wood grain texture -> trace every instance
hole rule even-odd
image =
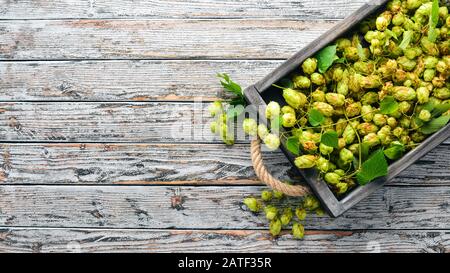
[[[55,185],[59,184],[82,185],[109,185],[113,184],[134,185],[148,184],[153,185],[184,185],[188,184],[203,185],[261,185],[254,173],[250,158],[249,144],[238,144],[230,148],[220,144],[38,144],[0,144],[0,185],[35,184]],[[450,165],[450,145],[441,145],[410,167],[394,180],[389,183],[390,186],[442,186],[449,185],[450,169],[446,168]],[[281,152],[264,152],[264,159],[269,170],[274,176],[281,179],[298,181],[300,179],[284,156]]]
[[[3,141],[32,142],[167,142],[223,143],[218,136],[214,136],[210,131],[209,122],[213,120],[207,112],[208,103],[201,103],[200,97],[198,101],[182,103],[152,102],[87,102],[83,103],[75,102],[37,102],[33,103],[25,102],[6,102],[0,103],[0,137]],[[239,140],[245,139],[241,129],[237,135]]]
[[[246,196],[259,194],[262,188],[258,186],[228,186],[224,187],[210,186],[97,186],[0,186],[0,226],[39,227],[68,227],[91,228],[97,227],[114,228],[143,228],[158,229],[162,228],[183,229],[267,229],[264,215],[254,215],[241,207],[241,200]],[[450,187],[384,187],[360,203],[340,217],[335,219],[324,216],[310,216],[305,223],[306,228],[312,230],[410,229],[450,229],[450,208],[449,203]]]
[[[88,103],[66,102],[55,103],[49,102],[30,103],[22,102],[12,103],[0,103],[0,134],[3,140],[12,141],[78,142],[76,141],[99,142],[117,141],[122,142],[163,142],[167,141],[188,142],[211,142],[216,138],[211,134],[208,121],[212,121],[205,112],[206,104],[180,103],[125,103]]]
[[[274,20],[44,20],[40,21],[29,20],[25,21],[0,21],[0,60],[34,60],[89,59],[198,59],[202,58],[223,59],[285,59],[316,38],[335,24],[334,22],[314,21]]]
[[[292,1],[284,0],[261,1],[255,0],[246,1],[236,0],[219,1],[203,0],[194,0],[184,1],[180,0],[170,1],[161,0],[153,1],[135,0],[131,1],[125,0],[108,1],[104,0],[72,0],[42,1],[30,0],[12,1],[0,0],[0,19],[36,19],[79,18],[293,18],[298,19],[321,18],[344,18],[368,0],[322,0],[319,6],[315,0]]]
[[[232,76],[233,80],[245,87],[252,84],[264,76],[281,63],[280,61],[142,61],[67,61],[45,62],[7,62],[0,65],[0,101],[57,101],[121,101],[134,100],[138,101],[161,100],[179,101],[192,100],[196,97],[202,97],[207,100],[226,97],[215,74],[225,72]]]
[[[220,252],[237,252],[241,253],[270,252],[295,253],[328,252],[332,253],[349,252],[363,253],[378,252],[412,252],[445,253],[450,251],[450,232],[438,230],[404,231],[307,231],[305,239],[301,241],[295,240],[286,231],[275,241],[267,232],[247,230],[224,230],[220,231],[204,230],[133,230],[89,229],[31,229],[12,228],[8,229],[0,229],[0,252],[67,252],[71,253],[78,252],[86,253],[93,252],[142,252],[146,253],[163,252],[187,252],[191,253]]]

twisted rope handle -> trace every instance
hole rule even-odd
[[[251,156],[254,169],[256,174],[259,179],[265,183],[270,187],[275,190],[279,191],[286,195],[290,196],[294,196],[298,197],[307,195],[311,193],[310,189],[308,187],[297,185],[289,185],[280,181],[272,176],[268,171],[265,165],[264,165],[261,153],[261,143],[258,137],[257,139],[251,141]]]

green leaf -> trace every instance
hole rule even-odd
[[[398,106],[399,106],[398,102],[396,101],[394,97],[390,96],[386,96],[380,103],[380,113],[383,114],[391,114],[398,110]]]
[[[230,79],[229,75],[224,73],[222,74],[221,75],[220,73],[216,75],[223,80],[221,80],[221,85],[222,85],[224,89],[242,98],[243,94],[241,86]]]
[[[399,46],[402,50],[406,50],[406,49],[409,45],[413,37],[414,32],[408,30],[403,33],[403,39]]]
[[[296,136],[292,136],[288,138],[286,142],[286,146],[287,150],[291,152],[293,154],[297,156],[300,154],[299,142],[299,138]]]
[[[338,145],[339,138],[337,132],[333,131],[328,131],[321,135],[321,143],[330,147],[331,147],[338,149],[339,147],[339,143]]]
[[[338,45],[332,45],[327,47],[326,47],[320,51],[316,54],[316,58],[318,62],[318,66],[320,74],[321,73],[325,73],[335,60],[339,59],[336,54],[337,46]]]
[[[370,144],[365,142],[360,144],[359,143],[361,150],[361,154],[362,162],[366,161],[369,156],[370,148]]]
[[[433,108],[430,110],[426,109],[431,112],[432,117],[437,117],[441,115],[445,112],[449,110],[450,110],[450,103],[443,103],[445,104],[441,104],[433,105]]]
[[[311,109],[308,114],[309,123],[313,126],[315,127],[322,124],[325,120],[325,118],[321,112],[316,109]]]
[[[379,177],[386,176],[388,173],[388,164],[382,149],[379,149],[372,154],[369,159],[362,164],[361,169],[357,174],[357,179],[360,185],[365,185],[370,182]]]
[[[387,40],[391,37],[392,37],[396,40],[398,40],[398,38],[396,34],[392,31],[390,29],[386,29],[385,32],[388,36]]]
[[[420,131],[424,134],[430,134],[434,133],[438,131],[446,125],[450,120],[450,116],[448,114],[447,116],[443,116],[433,119],[430,121],[424,124],[420,129]]]
[[[291,82],[293,81],[287,78],[284,78],[280,80],[279,85],[284,88],[293,88],[294,86],[293,82]]]
[[[438,31],[437,33],[436,27],[438,23],[439,19],[439,0],[434,0],[432,4],[431,14],[430,15],[429,20],[428,39],[429,41],[434,43],[436,40],[438,36]]]
[[[386,157],[392,160],[395,160],[404,155],[405,149],[404,145],[400,143],[394,143],[396,144],[392,144],[388,149],[384,150],[384,153]]]
[[[347,62],[347,59],[344,57],[343,57],[336,59],[334,62],[334,63],[343,64]]]

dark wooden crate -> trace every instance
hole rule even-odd
[[[312,56],[321,49],[342,36],[343,36],[364,19],[383,8],[389,0],[376,0],[367,3],[355,12],[307,46],[298,52],[268,75],[257,83],[245,89],[245,95],[247,102],[259,109],[259,116],[261,121],[266,121],[264,110],[268,101],[274,101],[283,102],[281,92],[271,86],[276,83],[298,68],[305,59]],[[358,186],[342,199],[338,199],[329,188],[325,181],[320,178],[315,170],[311,169],[303,170],[297,168],[317,196],[328,213],[334,217],[337,217],[378,189],[401,172],[445,140],[450,136],[450,123],[442,129],[426,139],[423,143],[389,166],[389,171],[387,176],[375,180],[364,186]],[[296,157],[285,148],[284,140],[282,140],[282,150],[295,168],[294,161]]]

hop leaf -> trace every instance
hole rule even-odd
[[[383,114],[391,114],[398,110],[399,105],[397,101],[391,96],[387,96],[381,101],[380,106],[380,113]]]
[[[372,154],[369,159],[362,164],[361,169],[357,174],[357,179],[360,185],[364,185],[379,177],[386,176],[388,172],[388,165],[386,159],[384,155],[383,150],[379,149]]]
[[[323,134],[321,138],[321,143],[330,147],[337,148],[339,148],[339,138],[337,132],[333,131],[328,131]]]
[[[437,33],[436,27],[438,23],[439,17],[439,0],[434,0],[432,6],[431,13],[429,18],[429,22],[428,39],[429,41],[434,43],[436,40],[438,36],[438,31]]]
[[[286,142],[286,146],[287,150],[291,152],[293,154],[297,156],[298,156],[300,152],[299,147],[299,138],[295,136],[291,136],[293,137],[289,137]]]
[[[337,45],[332,45],[327,47],[326,47],[317,53],[316,58],[318,62],[318,68],[320,73],[325,73],[328,69],[333,64],[335,60],[339,59],[340,58],[336,55]]]
[[[428,122],[420,128],[420,131],[424,134],[430,134],[434,133],[438,131],[446,125],[450,120],[450,116],[443,116],[436,118]]]
[[[308,116],[309,118],[309,122],[313,127],[320,125],[324,122],[325,118],[323,114],[319,111],[316,109],[311,109],[309,112]]]

